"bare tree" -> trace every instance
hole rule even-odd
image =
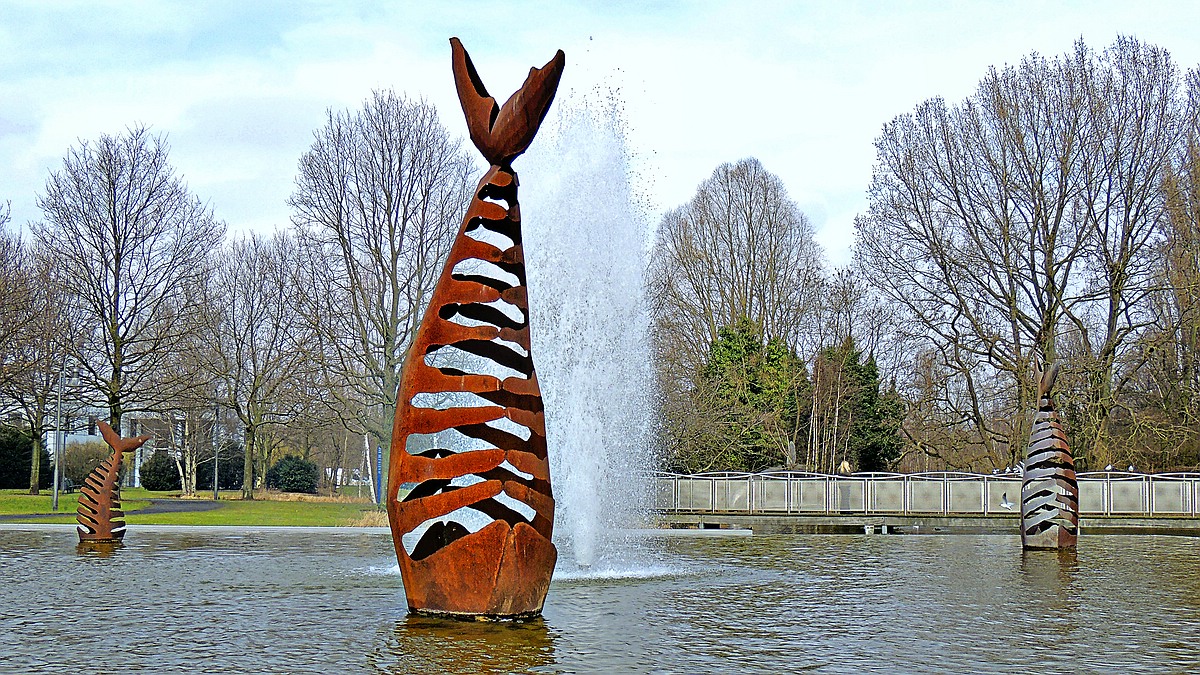
[[[1187,119],[1186,141],[1165,177],[1163,186],[1167,207],[1163,239],[1158,260],[1162,290],[1154,296],[1151,306],[1154,316],[1153,328],[1140,339],[1143,360],[1133,374],[1132,394],[1123,401],[1123,419],[1127,441],[1121,446],[1139,453],[1140,464],[1168,468],[1193,467],[1200,463],[1200,69],[1188,73],[1189,112]],[[1131,451],[1115,457],[1122,464],[1135,461]]]
[[[817,281],[810,292],[814,295],[812,316],[801,329],[799,339],[800,353],[814,354],[821,349],[838,346],[848,338],[853,340],[862,352],[878,359],[882,372],[893,373],[902,361],[906,362],[911,356],[906,342],[899,334],[899,323],[902,317],[893,303],[877,291],[864,277],[861,270],[853,265],[834,270]]]
[[[1125,377],[1116,367],[1151,319],[1145,304],[1154,287],[1152,260],[1163,212],[1160,183],[1167,160],[1180,139],[1181,106],[1177,73],[1166,52],[1123,37],[1099,56],[1079,42],[1073,53],[1051,60],[1034,54],[1017,66],[989,70],[975,94],[953,108],[936,98],[887,124],[877,142],[878,162],[869,193],[869,212],[857,221],[859,262],[867,278],[912,319],[912,338],[928,344],[963,386],[965,407],[948,417],[967,419],[993,449],[1005,447],[1011,462],[1021,447],[1033,394],[1029,372],[1032,358],[1067,361],[1067,385],[1074,383],[1074,445],[1082,455],[1096,446]]]
[[[44,470],[40,465],[44,436],[51,427],[55,393],[59,390],[62,373],[69,368],[68,362],[82,336],[82,328],[75,302],[64,286],[50,251],[23,246],[22,264],[25,287],[21,296],[25,304],[20,314],[25,320],[17,321],[7,349],[10,370],[8,378],[0,378],[0,394],[19,409],[25,420],[33,440],[30,485],[30,494],[39,494],[40,473]]]
[[[29,310],[33,283],[30,272],[30,252],[17,235],[10,233],[7,226],[10,221],[10,208],[7,202],[0,205],[0,385],[20,370],[13,362],[18,345],[18,335],[27,323],[33,319],[33,314]]]
[[[736,437],[730,421],[750,419],[725,409],[728,402],[714,396],[700,376],[723,329],[749,321],[764,346],[778,340],[789,352],[814,343],[808,324],[817,316],[816,308],[822,255],[807,219],[788,197],[781,181],[753,158],[719,166],[688,203],[666,214],[660,223],[650,261],[647,284],[662,418],[672,452],[671,463],[693,469],[728,464],[728,459],[718,457],[710,439]],[[799,420],[788,420],[788,429],[799,428]],[[788,455],[785,447],[778,452],[781,459]],[[792,378],[799,387],[801,378]]]
[[[135,126],[118,136],[102,135],[95,143],[84,141],[68,151],[61,169],[52,172],[38,201],[46,220],[31,227],[39,243],[55,251],[63,267],[65,284],[79,300],[83,321],[95,331],[80,349],[79,359],[88,384],[100,394],[114,428],[119,429],[124,412],[150,409],[188,382],[171,378],[165,367],[171,355],[182,347],[182,338],[195,328],[195,317],[188,309],[183,296],[203,272],[205,255],[219,244],[225,228],[190,191],[168,162],[168,146],[163,136],[152,136],[145,127]]]
[[[689,203],[666,214],[660,224],[650,262],[649,292],[660,356],[671,356],[673,370],[692,373],[706,361],[709,346],[716,340],[720,329],[746,317],[762,327],[764,339],[778,338],[795,345],[802,321],[814,302],[816,284],[820,277],[822,255],[808,220],[787,195],[782,182],[753,158],[719,166]]]
[[[304,459],[315,463],[321,470],[322,484],[330,496],[337,496],[344,487],[354,479],[353,472],[363,465],[362,435],[347,431],[337,420],[301,414],[284,426],[273,427],[273,431],[277,434],[280,448],[286,448],[287,454],[297,454]],[[362,494],[361,484],[357,493]]]
[[[138,419],[139,433],[152,433],[155,451],[164,451],[174,460],[183,494],[193,496],[197,491],[198,466],[202,455],[211,445],[217,416],[214,406],[218,400],[218,381],[207,367],[205,333],[202,327],[182,336],[179,349],[173,350],[153,377],[147,380],[147,386],[171,394],[160,398],[153,409]],[[193,286],[186,296],[186,311],[194,317],[205,317],[209,310],[204,294],[206,286]],[[158,384],[158,378],[167,379],[166,383]]]
[[[251,499],[255,476],[264,475],[265,447],[259,442],[266,426],[288,423],[302,411],[305,381],[315,378],[311,328],[298,312],[298,254],[294,237],[281,231],[268,239],[256,235],[228,244],[216,267],[205,302],[205,329],[201,331],[206,368],[217,383],[218,402],[236,415],[241,424],[245,444],[243,496]]]
[[[314,356],[326,380],[323,384],[331,397],[330,407],[351,431],[370,435],[379,444],[390,438],[399,374],[410,340],[438,277],[471,194],[472,160],[442,126],[432,105],[387,91],[376,91],[357,112],[329,112],[325,126],[316,132],[313,146],[301,157],[295,190],[290,199],[299,245],[304,254],[301,283],[306,290],[298,311],[309,320],[320,342]]]

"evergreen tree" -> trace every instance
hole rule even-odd
[[[316,494],[319,476],[319,467],[314,463],[293,455],[287,455],[275,463],[267,472],[266,481],[268,487],[279,489],[280,491]]]
[[[864,364],[855,364],[854,373],[858,386],[854,402],[855,412],[851,428],[850,445],[857,462],[858,471],[885,471],[900,456],[902,444],[898,429],[904,413],[903,400],[893,387],[881,393],[878,369],[875,359],[872,355]]]
[[[749,319],[743,318],[720,330],[692,393],[693,402],[699,408],[708,410],[711,414],[698,416],[713,421],[691,439],[690,451],[677,454],[675,468],[686,470],[756,471],[786,464],[788,457],[788,447],[807,434],[807,399],[811,394],[805,365],[783,341],[776,339],[765,341],[761,327]]]
[[[812,434],[810,438],[810,465],[816,470],[833,471],[843,461],[852,462],[856,471],[885,471],[900,456],[902,445],[899,430],[904,413],[903,400],[893,387],[881,393],[878,367],[873,355],[865,361],[852,338],[848,337],[839,345],[821,350],[815,367],[818,372]]]
[[[29,488],[31,472],[31,465],[34,449],[34,441],[26,431],[11,426],[3,425],[0,429],[0,489]],[[43,448],[39,448],[39,488],[51,487],[53,472],[48,452]]]
[[[167,452],[156,451],[140,467],[141,484],[145,489],[153,491],[181,490],[181,480],[174,460]]]

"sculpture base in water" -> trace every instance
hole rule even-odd
[[[122,531],[120,536],[105,538],[94,538],[88,534],[81,530],[79,532],[80,544],[87,544],[116,545],[122,545],[124,532]]]
[[[93,554],[102,557],[108,557],[113,555],[118,549],[123,548],[123,542],[119,539],[112,539],[108,540],[83,540],[75,546],[78,554]]]
[[[529,525],[520,522],[514,527],[503,521],[494,521],[478,531],[458,538],[424,558],[400,557],[405,585],[409,609],[418,614],[474,619],[515,619],[530,618],[541,613],[557,557],[556,547]]]
[[[1059,526],[1051,530],[1034,535],[1026,535],[1023,539],[1023,547],[1028,550],[1074,550],[1077,545],[1077,534],[1073,533],[1065,527]]]

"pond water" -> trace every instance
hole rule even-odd
[[[377,532],[138,528],[130,531],[125,546],[106,556],[77,550],[71,529],[0,528],[0,672],[194,673],[399,673],[574,672],[687,673],[732,672],[1186,672],[1200,667],[1200,539],[1159,536],[1084,536],[1078,554],[1021,553],[1018,536],[806,535],[738,537],[650,537],[643,544],[647,564],[585,575],[557,573],[541,620],[527,623],[477,623],[407,617],[389,534]]]

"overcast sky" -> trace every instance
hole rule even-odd
[[[685,203],[718,164],[754,156],[779,177],[813,223],[832,263],[848,258],[854,216],[863,211],[874,157],[873,142],[884,123],[936,95],[955,103],[971,93],[989,66],[1018,62],[1031,52],[1061,55],[1079,38],[1098,51],[1124,33],[1168,49],[1184,70],[1200,64],[1200,3],[1110,2],[636,2],[552,3],[505,0],[488,2],[61,2],[0,0],[0,201],[11,201],[15,224],[40,218],[34,199],[71,145],[142,122],[168,135],[175,167],[233,231],[270,231],[285,224],[296,165],[328,109],[356,108],[375,88],[389,87],[433,102],[453,135],[466,135],[450,72],[449,36],[461,37],[491,93],[503,101],[520,83],[531,66],[544,64],[559,47],[568,57],[559,95],[607,88],[623,101],[629,141],[656,221],[662,210]]]

